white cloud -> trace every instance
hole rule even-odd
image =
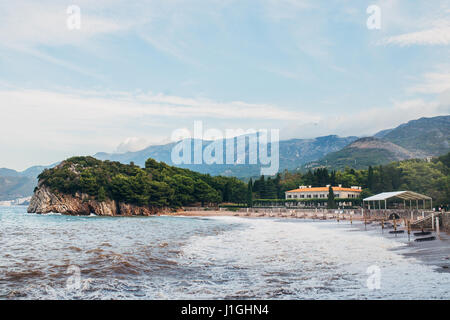
[[[42,140],[40,134],[53,140],[58,139],[68,133],[73,134],[76,142],[79,135],[88,136],[107,129],[111,131],[115,128],[132,131],[138,126],[149,121],[154,126],[170,128],[174,121],[188,119],[230,119],[234,121],[257,120],[280,121],[296,119],[300,122],[314,121],[317,117],[299,112],[293,113],[274,105],[264,104],[253,104],[240,101],[228,102],[219,102],[203,98],[188,98],[161,94],[145,93],[111,92],[74,91],[56,92],[39,90],[17,89],[8,88],[0,91],[0,102],[2,117],[2,126],[0,132],[3,137],[34,132],[26,138]],[[20,118],[20,127],[16,124]]]
[[[2,148],[2,165],[21,169],[37,163],[51,163],[71,155],[92,154],[101,151],[136,151],[149,145],[166,142],[172,131],[178,128],[192,125],[194,120],[206,120],[209,127],[214,126],[221,130],[229,128],[247,128],[275,125],[281,129],[281,138],[306,138],[329,134],[350,135],[368,135],[380,130],[396,126],[406,121],[424,116],[430,117],[449,113],[449,106],[435,101],[430,102],[418,99],[399,102],[393,102],[393,106],[366,109],[358,113],[330,116],[310,114],[299,111],[290,111],[278,106],[266,104],[255,104],[241,101],[229,102],[220,102],[202,98],[191,98],[149,93],[75,91],[55,92],[39,90],[28,90],[7,87],[0,91],[0,144]],[[118,140],[123,142],[117,147]],[[17,160],[20,154],[23,159]]]
[[[124,21],[118,22],[113,19],[100,16],[89,12],[90,7],[88,3],[84,3],[81,7],[81,29],[77,30],[69,30],[67,26],[67,19],[69,16],[66,11],[68,4],[59,2],[49,1],[42,1],[36,2],[18,0],[14,1],[5,1],[0,3],[0,12],[2,12],[2,18],[0,21],[0,40],[2,44],[18,47],[30,47],[38,45],[72,45],[79,44],[86,40],[99,35],[115,32],[124,29],[130,26]]]
[[[116,152],[121,153],[138,151],[144,149],[150,145],[151,143],[148,139],[144,138],[134,137],[129,137],[119,144],[116,150]]]
[[[355,135],[360,136],[372,135],[381,130],[395,127],[410,120],[417,119],[423,117],[430,117],[450,114],[450,106],[437,101],[425,101],[421,99],[413,99],[404,101],[393,101],[391,106],[383,107],[374,107],[362,110],[357,113],[325,117],[319,121],[300,126],[295,124],[291,124],[282,130],[283,139],[292,138],[310,138],[332,134],[336,134],[343,136]]]
[[[409,46],[416,45],[428,46],[439,45],[450,45],[450,20],[448,16],[449,9],[448,6],[448,1],[437,1],[433,4],[426,2],[419,2],[412,4],[407,1],[394,0],[380,0],[379,4],[382,10],[382,30],[384,34],[389,34],[377,43],[383,45]]]
[[[450,27],[438,27],[430,29],[414,32],[388,37],[382,40],[380,44],[388,45],[392,44],[401,46],[416,45],[446,45],[450,44]]]
[[[244,128],[274,124],[278,125],[284,121],[296,119],[298,124],[316,120],[315,116],[298,112],[293,113],[274,105],[249,103],[240,101],[230,102],[220,102],[202,98],[197,99],[149,93],[75,91],[50,91],[13,88],[5,86],[0,91],[0,144],[2,148],[2,166],[24,169],[37,163],[48,164],[73,155],[92,154],[101,151],[116,151],[118,141],[123,141],[118,150],[122,151],[139,149],[146,146],[147,141],[152,144],[166,142],[173,129],[192,125],[194,120],[204,120],[208,127],[215,127],[223,130],[229,128]],[[139,137],[130,139],[126,137]]]
[[[439,72],[430,72],[425,74],[424,74],[422,82],[408,89],[409,92],[414,93],[435,94],[439,94],[444,92],[450,89],[450,72],[441,73]]]

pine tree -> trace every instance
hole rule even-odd
[[[225,185],[224,191],[223,194],[223,201],[225,202],[229,202],[231,200],[232,194],[231,186],[231,182],[228,181]]]
[[[275,183],[276,189],[277,199],[282,199],[284,198],[281,185],[281,174],[279,173],[278,172],[275,178]]]
[[[265,178],[262,174],[259,180],[259,198],[262,199],[266,199],[267,193],[267,188]]]
[[[329,184],[333,186],[333,185],[337,185],[336,180],[336,172],[334,169],[331,173],[330,177]]]
[[[330,186],[329,189],[329,193],[327,203],[327,208],[329,209],[333,209],[337,208],[335,201],[334,192],[332,188],[332,186]]]
[[[374,177],[373,170],[372,166],[369,166],[368,171],[368,176],[367,185],[368,189],[372,191],[374,186]]]
[[[251,178],[248,184],[247,197],[247,203],[248,207],[253,207],[253,183]]]
[[[269,177],[266,182],[265,185],[265,194],[264,198],[267,199],[276,199],[277,197],[277,191],[276,184],[275,180]]]

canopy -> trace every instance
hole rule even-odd
[[[428,196],[417,193],[410,191],[397,191],[395,192],[385,192],[366,198],[362,200],[365,201],[381,201],[386,200],[392,198],[399,198],[405,200],[432,200],[432,198]]]

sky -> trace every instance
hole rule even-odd
[[[51,0],[31,1],[0,1],[0,166],[24,171],[29,166],[50,164],[74,155],[91,155],[97,152],[123,152],[140,150],[149,145],[169,143],[173,131],[182,128],[193,130],[194,121],[202,121],[205,129],[280,129],[280,139],[317,137],[332,134],[366,136],[416,118],[450,114],[450,1],[383,0],[379,1],[315,0],[165,0],[155,1],[105,0]],[[369,6],[379,7],[379,14],[374,18],[372,11],[367,12]],[[377,18],[379,28],[368,27],[368,21]],[[80,9],[79,21],[71,5]]]

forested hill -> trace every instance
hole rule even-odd
[[[450,115],[427,118],[422,118],[410,121],[393,129],[385,130],[378,133],[374,136],[391,142],[412,152],[429,156],[438,156],[447,153],[450,149]]]
[[[147,160],[144,168],[131,164],[127,165],[116,162],[98,160],[92,157],[74,157],[64,161],[56,167],[43,171],[39,176],[39,186],[46,186],[55,191],[65,194],[85,193],[99,201],[112,200],[141,206],[160,207],[178,207],[198,203],[218,203],[224,201],[242,203],[246,201],[247,186],[238,179],[230,177],[212,176],[170,166],[162,162],[158,162],[152,159]]]
[[[336,171],[331,171],[326,168],[321,168],[304,173],[300,172],[285,172],[278,180],[270,180],[271,184],[278,182],[274,187],[280,190],[281,197],[287,190],[294,189],[301,185],[323,186],[328,184],[335,185],[341,184],[345,187],[357,185],[363,187],[363,192],[362,197],[366,197],[376,193],[405,190],[409,190],[432,196],[434,205],[441,205],[448,206],[450,203],[450,152],[445,155],[434,158],[430,161],[421,159],[411,159],[400,161],[396,161],[385,165],[371,166],[367,169],[356,170],[348,167],[342,170]],[[263,193],[260,198],[266,198],[269,196]],[[261,189],[258,185],[257,193]],[[268,189],[266,185],[264,190]],[[259,193],[255,195],[258,197]]]

